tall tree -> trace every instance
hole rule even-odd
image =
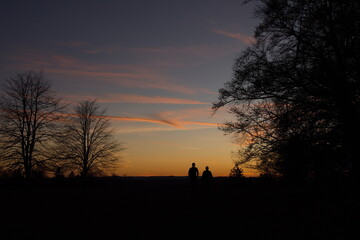
[[[101,110],[95,100],[86,100],[78,103],[73,109],[73,113],[69,114],[65,121],[64,132],[61,136],[58,137],[55,147],[58,149],[57,157],[62,159],[64,168],[70,170],[77,172],[84,177],[92,176],[97,174],[100,172],[113,169],[119,164],[120,158],[119,154],[123,149],[114,137],[113,134],[113,129],[110,128],[110,121],[105,115],[105,110]]]
[[[262,172],[270,172],[284,176],[303,178],[310,175],[323,176],[332,176],[336,173],[350,172],[354,176],[359,175],[359,149],[360,91],[359,83],[360,47],[360,2],[355,0],[346,1],[334,0],[257,0],[258,6],[256,13],[262,20],[255,33],[256,42],[242,53],[234,64],[234,78],[219,91],[219,99],[212,107],[216,110],[227,105],[231,105],[230,112],[237,117],[237,121],[226,123],[223,130],[229,133],[240,134],[248,138],[249,146],[241,152],[243,163],[256,160],[258,169]]]
[[[23,171],[26,178],[32,177],[34,170],[45,169],[49,166],[51,159],[48,158],[48,143],[56,134],[56,126],[61,117],[60,113],[64,107],[61,103],[60,98],[57,98],[51,88],[50,82],[44,79],[41,72],[27,71],[29,72],[19,73],[14,77],[7,80],[4,87],[0,102],[0,133],[1,163],[4,168],[15,169]]]

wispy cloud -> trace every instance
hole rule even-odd
[[[195,123],[191,122],[191,123],[166,119],[156,119],[140,117],[130,117],[112,116],[101,116],[107,119],[122,121],[133,122],[140,122],[153,123],[158,124],[171,126],[177,128],[182,128],[184,124],[190,124],[209,125],[206,123]],[[77,116],[76,114],[66,113],[64,113],[59,115],[65,116]],[[92,117],[101,117],[96,115]]]
[[[91,95],[77,95],[69,94],[64,97],[70,102],[75,102],[80,101],[84,99],[96,99],[100,103],[129,103],[152,104],[173,104],[196,105],[207,105],[211,103],[198,101],[197,100],[178,98],[171,97],[155,96],[147,96],[135,94],[104,94],[97,96]]]
[[[118,72],[120,70],[98,71],[85,71],[79,70],[63,69],[51,68],[47,67],[44,71],[52,73],[72,76],[85,77],[96,79],[100,79],[102,84],[105,82],[125,87],[140,88],[147,89],[149,88],[154,89],[158,89],[186,94],[194,94],[196,90],[189,87],[172,82],[167,80],[168,78],[157,73],[150,71],[142,71],[138,68],[139,72],[128,71]],[[80,79],[77,80],[80,81]]]
[[[217,126],[220,124],[214,123],[203,122],[189,121],[174,120],[156,119],[144,118],[126,117],[110,116],[106,116],[106,118],[116,120],[123,121],[142,122],[156,123],[159,124],[168,125],[177,128],[184,128],[185,125],[192,125],[211,126]]]
[[[220,124],[214,123],[203,122],[189,121],[179,121],[180,124],[187,125],[195,125],[210,126],[217,126]]]
[[[216,122],[211,122],[204,120],[205,119],[209,120],[210,113],[211,109],[207,107],[201,108],[194,108],[178,110],[166,111],[162,111],[147,117],[135,116],[137,117],[128,116],[124,117],[120,116],[107,116],[107,118],[115,120],[124,121],[141,122],[145,122],[158,124],[170,126],[179,129],[187,130],[189,128],[193,128],[194,126],[211,127],[215,127],[220,125]],[[218,121],[213,119],[213,121]]]
[[[212,112],[210,107],[201,107],[197,108],[192,108],[179,110],[163,111],[157,113],[152,116],[159,119],[173,119],[181,121],[185,120],[194,119],[206,119],[210,118]]]
[[[116,102],[129,103],[142,103],[155,104],[153,103],[160,104],[209,104],[209,103],[188,99],[184,99],[171,97],[153,96],[145,96],[133,94],[108,94],[104,96],[99,98],[99,102],[116,103]]]
[[[250,44],[255,42],[255,38],[251,36],[249,36],[239,33],[234,33],[222,30],[217,29],[213,29],[212,32],[225,36],[231,38],[238,40],[246,44]]]
[[[134,48],[130,50],[137,54],[153,54],[165,56],[174,56],[179,57],[184,56],[194,58],[202,58],[206,59],[211,58],[222,56],[233,52],[233,49],[226,49],[225,47],[221,47],[205,45],[200,45],[196,46],[173,46],[153,48]]]
[[[169,120],[161,120],[157,119],[143,118],[129,117],[111,116],[106,116],[106,118],[116,120],[123,121],[140,122],[145,122],[161,124],[168,125],[178,128],[179,128],[182,126],[177,123]]]
[[[117,130],[117,132],[122,133],[147,132],[162,131],[187,130],[191,130],[209,128],[215,128],[223,125],[219,119],[212,118],[212,121],[205,121],[210,119],[209,117],[211,109],[207,108],[192,108],[188,109],[177,110],[167,111],[162,111],[152,115],[148,116],[135,116],[131,114],[125,114],[125,116],[118,116],[110,115],[102,116],[108,119],[116,121],[131,122],[146,123],[150,123],[155,124],[154,126],[144,125],[140,125],[135,127],[130,125],[120,125],[121,129]],[[66,116],[76,116],[70,113],[60,114]]]
[[[186,94],[194,94],[197,90],[177,83],[170,80],[168,76],[165,75],[153,68],[148,68],[143,66],[131,65],[103,64],[97,64],[88,62],[74,57],[56,54],[46,53],[37,53],[29,52],[11,56],[11,59],[19,63],[12,67],[23,69],[33,68],[38,69],[44,69],[45,72],[62,75],[73,76],[77,76],[77,81],[81,81],[81,76],[88,82],[89,78],[95,81],[99,81],[103,84],[105,82],[125,87],[158,89]]]
[[[191,46],[172,46],[150,47],[124,47],[117,45],[92,45],[88,43],[80,41],[61,41],[54,43],[57,45],[77,49],[81,52],[87,54],[123,54],[141,56],[142,60],[147,60],[151,59],[150,64],[153,65],[157,65],[162,67],[167,66],[165,67],[196,65],[200,64],[202,62],[229,54],[231,54],[239,49],[228,46],[199,45]]]

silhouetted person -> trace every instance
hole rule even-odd
[[[204,194],[208,195],[209,194],[211,193],[211,184],[213,176],[207,165],[204,172],[203,170],[202,177],[202,181],[204,189]]]
[[[209,184],[211,181],[213,177],[213,176],[207,165],[204,172],[203,170],[202,176],[202,180],[204,184]]]
[[[193,193],[196,191],[197,184],[197,180],[199,173],[198,169],[195,167],[195,163],[192,163],[192,167],[189,169],[188,174],[190,181],[191,185],[191,189]]]

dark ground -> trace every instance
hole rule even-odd
[[[55,179],[35,180],[31,182],[8,180],[0,180],[0,239],[196,239],[319,239],[357,239],[360,228],[358,210],[353,189],[344,184],[334,185],[311,185],[293,186],[272,182],[265,182],[258,179],[247,179],[242,182],[235,182],[228,178],[215,178],[210,189],[206,190],[200,181],[196,194],[192,194],[187,178],[175,177],[150,177],[148,178],[101,178],[84,181],[80,179]]]

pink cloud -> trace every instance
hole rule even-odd
[[[212,112],[210,107],[202,107],[200,108],[194,108],[178,110],[168,111],[162,111],[157,113],[153,115],[155,118],[162,119],[173,119],[177,121],[178,121],[191,118],[192,119],[199,119],[208,118],[210,117]]]
[[[212,92],[205,88],[193,88],[179,83],[173,80],[162,71],[170,67],[183,67],[186,65],[196,65],[206,60],[235,51],[234,49],[225,49],[204,45],[206,46],[172,47],[146,48],[136,48],[122,49],[116,46],[99,47],[99,51],[115,51],[121,49],[121,51],[129,51],[135,54],[140,54],[143,58],[155,59],[149,62],[134,65],[118,64],[100,64],[87,61],[74,57],[63,54],[56,54],[51,52],[35,49],[26,49],[22,52],[9,57],[17,63],[8,68],[15,69],[41,69],[46,73],[68,76],[65,79],[73,78],[80,83],[85,80],[88,85],[90,80],[92,84],[101,83],[105,83],[117,85],[123,87],[149,89],[158,89],[190,95],[197,93],[216,95],[218,93]],[[89,47],[87,43],[74,41],[75,42],[62,42],[56,43],[60,45],[78,47],[87,50]],[[158,99],[155,101],[163,101],[167,99]],[[189,58],[194,59],[189,62]]]
[[[153,119],[145,118],[127,117],[110,116],[106,116],[106,118],[116,120],[124,121],[139,122],[147,122],[161,124],[169,125],[174,127],[179,128],[181,127],[178,123],[167,120],[163,120]]]
[[[115,120],[123,121],[142,122],[147,122],[165,125],[171,126],[180,129],[189,129],[184,126],[192,125],[203,126],[213,126],[215,127],[220,125],[218,123],[204,121],[201,119],[208,119],[211,113],[211,109],[207,107],[203,107],[201,108],[194,108],[172,111],[163,111],[153,115],[150,117],[125,117],[111,116],[107,116],[107,118]]]
[[[124,121],[137,122],[147,122],[161,124],[168,125],[178,128],[182,127],[179,124],[174,121],[168,120],[155,119],[139,117],[129,117],[111,116],[101,116],[102,117],[108,119]],[[77,114],[67,113],[62,113],[58,115],[65,117],[72,116],[78,116]],[[93,116],[94,118],[101,117],[96,115],[95,115]],[[65,120],[63,119],[62,119],[60,120]]]
[[[209,119],[211,115],[211,109],[208,107],[204,107],[200,108],[194,108],[178,110],[170,111],[163,111],[153,115],[152,118],[155,119],[162,121],[166,121],[168,122],[175,123],[178,127],[183,128],[187,125],[191,125],[212,126],[219,126],[217,125],[219,124],[205,121],[202,120],[205,119]],[[198,121],[194,120],[197,119]]]
[[[127,117],[107,116],[106,117],[106,118],[116,120],[123,121],[142,122],[147,122],[161,124],[165,125],[169,125],[173,127],[179,128],[183,128],[184,125],[193,125],[212,126],[217,126],[220,124],[214,123],[203,122],[191,121],[171,120],[159,119],[142,118],[128,117]]]
[[[143,88],[148,88],[159,89],[186,94],[194,94],[196,90],[182,85],[167,81],[165,77],[159,74],[150,72],[122,72],[100,71],[90,71],[74,70],[64,69],[50,68],[46,68],[44,72],[74,76],[83,76],[93,78],[95,77],[101,79],[102,83],[106,82],[126,87]]]
[[[197,125],[212,126],[217,126],[220,124],[214,123],[203,122],[189,121],[180,121],[181,124],[188,125]]]
[[[154,96],[146,96],[134,94],[107,94],[96,97],[92,95],[93,96],[79,95],[67,95],[66,98],[72,102],[79,101],[85,99],[91,99],[96,98],[98,102],[103,103],[135,103],[158,104],[186,104],[193,105],[210,104],[206,102],[202,102],[190,99],[186,99],[170,97]]]
[[[211,30],[215,33],[229,37],[234,39],[239,40],[244,43],[246,44],[250,44],[255,42],[256,41],[254,37],[249,36],[239,33],[233,33],[217,29],[216,29]]]
[[[164,65],[169,64],[174,64],[178,65],[182,64],[189,65],[199,64],[204,61],[208,61],[209,59],[213,59],[233,53],[239,49],[227,46],[218,46],[200,45],[197,46],[172,46],[168,47],[148,48],[137,48],[129,49],[134,53],[140,55],[156,55],[156,58],[162,60],[156,62]],[[191,61],[188,61],[190,57]]]
[[[107,96],[99,98],[99,102],[114,102],[135,103],[150,103],[171,104],[209,104],[207,103],[193,100],[189,99],[183,99],[170,97],[152,96],[145,96],[133,94],[108,94]]]
[[[76,58],[63,55],[59,55],[39,52],[41,53],[26,53],[19,55],[12,56],[11,59],[21,63],[15,66],[15,68],[27,69],[29,68],[42,69],[46,72],[55,74],[84,77],[93,79],[97,81],[105,82],[127,87],[160,89],[173,92],[177,92],[185,94],[194,94],[196,90],[183,85],[178,84],[172,81],[161,73],[153,68],[149,68],[141,66],[129,65],[95,64],[89,63]]]
[[[197,108],[195,109],[186,109],[178,111],[167,111],[161,112],[150,117],[134,116],[103,116],[105,118],[117,121],[136,122],[141,122],[159,124],[174,127],[178,129],[188,130],[188,128],[184,126],[191,125],[204,126],[208,127],[211,126],[216,127],[223,124],[221,124],[210,122],[202,121],[184,120],[190,118],[195,119],[201,117],[208,117],[208,108]],[[76,116],[70,113],[67,114],[65,113],[61,116]],[[148,131],[144,127],[142,131]],[[98,116],[93,116],[96,117]]]

